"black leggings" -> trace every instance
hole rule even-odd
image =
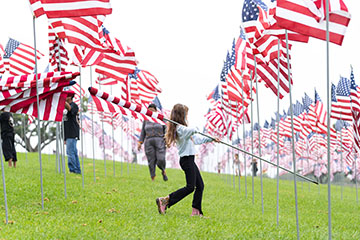
[[[182,169],[185,173],[186,181],[186,186],[177,190],[169,195],[170,197],[168,207],[170,207],[178,202],[191,193],[195,191],[192,203],[192,207],[198,209],[202,215],[203,214],[201,206],[204,187],[204,184],[199,170],[197,166],[194,161],[195,158],[194,155],[186,156],[180,158],[180,165]]]

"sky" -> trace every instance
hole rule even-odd
[[[204,117],[209,107],[206,97],[220,81],[220,75],[227,52],[231,50],[232,42],[240,33],[242,7],[243,1],[227,0],[219,1],[199,0],[195,1],[185,0],[180,2],[156,0],[150,1],[146,0],[116,1],[111,1],[113,13],[107,16],[104,25],[114,36],[133,49],[139,62],[139,68],[148,71],[158,78],[162,92],[158,97],[165,108],[170,109],[177,103],[186,104],[189,108],[189,123],[202,129],[205,123]],[[326,42],[315,39],[310,39],[309,43],[294,43],[292,48],[293,92],[293,102],[301,99],[305,92],[313,99],[315,87],[325,103],[326,101]],[[356,13],[360,11],[360,2],[356,0],[345,0],[352,17],[342,47],[330,43],[330,81],[337,83],[340,75],[350,77],[350,63],[354,69],[355,79],[360,85],[360,62],[357,54],[360,54],[359,38],[360,18]],[[9,36],[23,43],[34,46],[33,21],[27,0],[1,0],[0,6],[2,11],[0,15],[0,43],[5,47]],[[276,97],[271,90],[261,85],[259,93],[260,124],[274,116],[277,104]],[[36,19],[36,41],[37,49],[43,53],[48,55],[47,20],[45,16]],[[81,69],[83,83],[85,87],[90,86],[89,72],[90,68]],[[289,99],[288,94],[280,103],[280,109],[288,109]],[[39,64],[39,73],[46,68],[46,56]],[[79,71],[76,67],[71,71]],[[111,92],[108,88],[103,90]]]

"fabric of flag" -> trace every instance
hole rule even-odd
[[[34,72],[35,64],[35,52],[34,48],[28,45],[21,43],[14,39],[10,38],[7,43],[5,50],[5,54],[3,57],[6,64],[5,66],[9,71],[10,75],[16,76],[19,75],[23,75],[30,74]],[[37,59],[39,60],[44,55],[37,50]]]
[[[323,40],[326,40],[326,22],[324,19],[324,6],[317,6],[312,0],[303,0],[299,1],[291,0],[277,0],[276,15],[277,24],[281,27],[304,35],[309,36]],[[343,39],[345,35],[347,27],[350,21],[351,17],[347,9],[339,9],[329,12],[329,41],[342,46]],[[339,0],[329,0],[331,6],[333,2],[339,2]]]
[[[275,18],[276,12],[276,0],[271,0],[271,2],[268,2],[268,14],[267,18],[269,25],[264,31],[263,34],[266,35],[271,35],[276,36],[280,39],[285,39],[286,37],[285,29],[281,28],[277,23]],[[288,40],[293,41],[295,41],[307,43],[309,39],[309,36],[307,36],[291,31],[287,30],[288,36]]]
[[[5,72],[5,67],[3,59],[3,57],[5,54],[5,52],[3,47],[0,43],[0,74],[4,74]]]
[[[262,32],[263,32],[265,28],[266,27],[263,26],[268,24],[262,20],[264,19],[259,19],[259,15],[260,11],[265,11],[267,10],[267,6],[260,0],[244,0],[244,2],[242,12],[242,20],[247,37],[250,43],[253,43],[257,37],[259,37]]]
[[[107,15],[112,13],[112,9],[110,4],[110,0],[29,0],[31,9],[36,17],[38,17],[44,14],[49,18],[54,18],[77,17],[84,16],[103,15]]]
[[[351,92],[352,90],[351,100],[355,102],[352,106],[353,127],[353,131],[354,143],[356,153],[359,153],[360,151],[360,111],[358,111],[358,106],[356,103],[357,99],[356,98],[356,91],[357,93],[357,97],[359,97],[360,96],[359,93],[357,85],[356,87],[353,71],[351,71],[350,80],[351,78]]]
[[[332,97],[331,116],[332,118],[347,121],[352,121],[351,103],[350,96],[350,80],[347,79],[343,77],[342,78],[341,76],[336,89],[334,84],[332,90]]]
[[[68,92],[63,91],[64,87],[68,86],[72,83],[70,81],[77,77],[80,73],[58,72],[51,72],[49,73],[26,75],[10,77],[2,81],[0,87],[1,94],[0,95],[0,110],[16,113],[21,113],[38,117],[42,120],[53,121],[61,121],[62,119],[65,102]],[[37,107],[37,91],[39,96],[39,108]],[[36,82],[38,82],[38,92],[36,89]]]
[[[132,80],[132,83],[130,87],[130,92],[131,96],[130,99],[135,102],[137,102],[133,100],[137,99],[138,104],[141,104],[146,106],[152,102],[158,94],[162,92],[162,90],[159,85],[159,81],[157,79],[154,75],[147,71],[138,69],[136,68],[134,73],[133,74],[129,74],[129,76]]]
[[[96,84],[103,85],[113,85],[118,84],[118,81],[114,79],[108,77],[102,76],[99,75],[97,79],[95,81]]]
[[[52,67],[52,71],[66,71],[66,67],[67,67],[69,63],[69,59],[67,51],[64,46],[63,41],[58,38],[57,38],[55,33],[51,26],[49,24],[48,28],[49,46],[49,62]]]
[[[101,52],[94,50],[96,49],[91,49],[84,47],[76,45],[73,50],[74,55],[73,58],[73,65],[82,66],[80,67],[92,66],[97,64],[101,62],[101,61],[104,57],[104,54]]]
[[[315,110],[316,116],[318,120],[321,124],[325,124],[326,126],[327,116],[327,112],[323,104],[319,95],[315,89]]]
[[[141,115],[142,120],[146,120],[158,123],[164,124],[164,116],[156,112],[153,112],[147,109],[146,107],[134,104],[119,98],[110,95],[102,91],[90,86],[89,91],[92,96],[98,110],[104,112],[123,112],[124,108],[130,110],[132,116],[136,117]],[[106,105],[101,105],[100,99],[105,100]]]
[[[356,85],[353,72],[353,69],[351,69],[350,80],[350,90],[351,106],[352,110],[359,111],[360,113],[360,90],[359,86]]]
[[[95,16],[89,16],[61,18],[55,18],[49,19],[49,23],[59,38],[63,39],[69,43],[102,52],[112,52],[113,50],[106,45],[104,37],[102,31],[102,25],[105,19],[105,15],[99,15]]]
[[[109,31],[103,27],[102,31],[103,35],[106,40],[106,44],[110,45],[115,52],[104,53],[104,57],[101,62],[96,65],[95,72],[120,81],[125,82],[127,78],[128,74],[133,74],[137,65],[137,62],[135,58],[135,53],[131,48],[122,46],[121,42],[118,39],[111,37]]]

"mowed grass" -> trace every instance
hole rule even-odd
[[[40,171],[37,153],[29,154],[27,162],[24,154],[19,154],[20,160],[16,169],[5,167],[7,198],[9,213],[9,224],[5,225],[5,211],[2,184],[0,195],[0,219],[0,239],[296,239],[296,229],[294,185],[291,181],[280,181],[280,206],[279,227],[276,222],[276,180],[263,178],[264,196],[264,214],[261,207],[260,177],[254,179],[254,203],[252,203],[252,194],[251,177],[247,177],[247,199],[245,195],[244,177],[241,178],[241,188],[239,194],[238,178],[234,179],[230,176],[202,172],[205,185],[203,208],[205,215],[211,218],[190,217],[192,195],[167,210],[166,215],[159,215],[155,202],[155,197],[164,196],[185,185],[184,172],[176,169],[168,169],[169,182],[163,182],[159,170],[157,170],[158,176],[155,182],[151,182],[147,166],[115,163],[115,178],[113,174],[113,161],[106,161],[107,173],[105,178],[104,162],[96,159],[96,182],[94,182],[92,159],[85,159],[85,180],[82,188],[82,175],[66,174],[67,199],[64,195],[64,175],[57,172],[55,165],[55,156],[42,155],[44,197],[44,210],[41,205]],[[301,239],[328,239],[328,218],[327,185],[320,186],[320,192],[317,185],[298,182],[298,198],[300,233]],[[331,190],[332,198],[332,239],[360,239],[360,208],[356,200],[356,192],[354,187],[345,187],[341,201],[340,186],[333,186]]]

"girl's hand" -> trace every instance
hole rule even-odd
[[[222,140],[219,138],[214,138],[215,143],[216,142],[220,142]]]

